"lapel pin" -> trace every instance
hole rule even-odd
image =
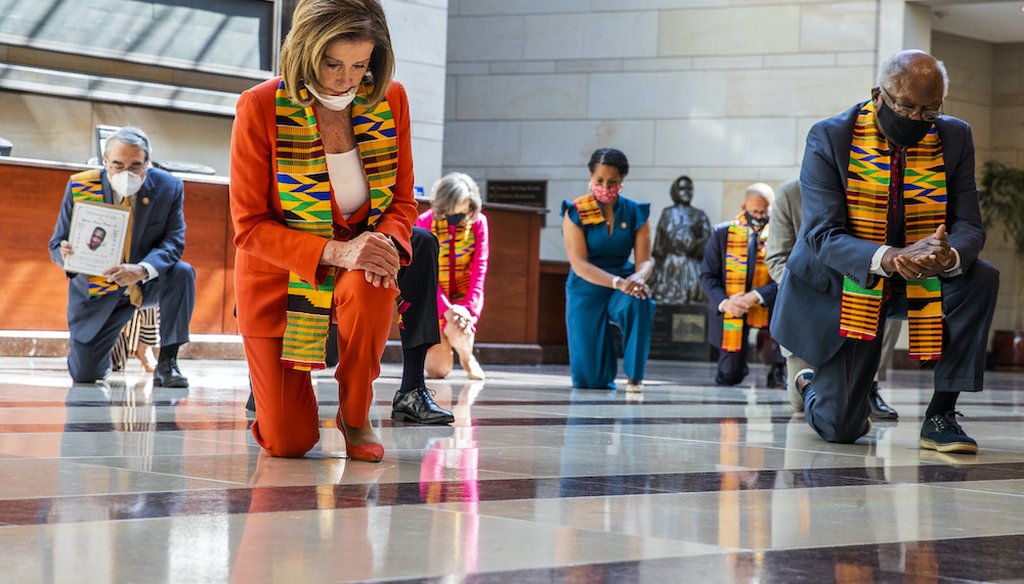
[[[143,205],[147,205],[150,203],[150,199],[147,197],[143,197],[142,201]]]
[[[627,228],[627,224],[626,222],[622,222],[620,225],[622,229],[626,229]]]

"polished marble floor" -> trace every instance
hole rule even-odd
[[[883,396],[902,414],[899,422],[876,423],[870,435],[854,445],[824,444],[789,407],[784,391],[763,388],[764,369],[756,365],[746,386],[714,388],[710,364],[652,363],[643,396],[611,391],[571,391],[566,367],[489,367],[487,382],[468,383],[460,370],[449,381],[432,383],[439,403],[454,408],[454,427],[419,427],[392,423],[388,414],[401,368],[385,364],[372,414],[387,451],[382,464],[349,462],[333,420],[338,401],[332,377],[318,376],[322,441],[304,460],[263,457],[246,427],[247,375],[243,361],[182,361],[193,387],[187,391],[156,388],[135,364],[103,385],[71,386],[60,358],[0,358],[0,582],[336,582],[377,580],[393,582],[822,582],[1024,582],[1024,373],[990,373],[986,392],[961,397],[962,424],[981,444],[978,456],[946,455],[917,449],[917,436],[932,377],[928,371],[895,371],[884,384]]]

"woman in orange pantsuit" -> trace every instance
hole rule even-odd
[[[435,312],[437,242],[426,232],[412,233],[416,217],[408,105],[404,88],[392,79],[394,60],[384,12],[376,0],[301,0],[296,8],[290,31],[281,49],[281,75],[240,94],[232,137],[230,198],[236,248],[235,281],[239,321],[258,411],[251,432],[270,456],[302,457],[319,439],[319,415],[309,371],[322,368],[327,329],[332,319],[338,323],[341,364],[337,370],[340,407],[335,421],[345,436],[347,455],[354,460],[380,461],[384,451],[369,421],[373,381],[378,375],[397,300],[411,312]],[[404,289],[399,299],[398,279],[413,269],[420,271]],[[416,334],[427,346],[437,342],[436,330]],[[416,393],[420,408],[436,404]]]

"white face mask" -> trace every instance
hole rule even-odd
[[[125,198],[130,197],[139,191],[144,181],[144,177],[127,170],[125,170],[109,177],[109,181],[115,192]]]
[[[349,91],[341,95],[333,96],[323,96],[316,92],[310,85],[306,85],[306,89],[325,107],[333,111],[339,111],[343,110],[349,106],[356,96],[358,87],[354,87]]]

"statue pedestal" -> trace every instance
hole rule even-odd
[[[706,338],[706,308],[704,304],[670,305],[657,304],[654,318],[650,354],[650,359],[689,361],[709,361],[710,351]]]

